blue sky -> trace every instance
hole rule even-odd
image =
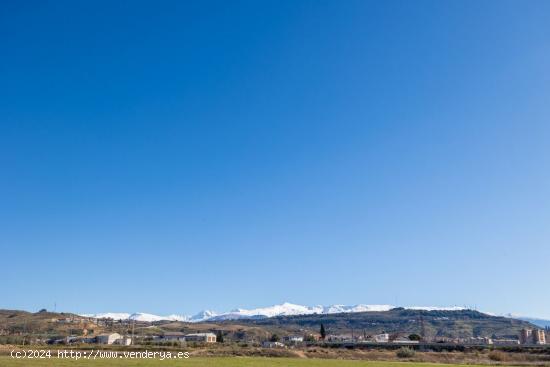
[[[205,308],[222,311],[237,307],[258,307],[286,301],[308,305],[331,304],[465,305],[488,311],[550,317],[547,283],[550,254],[550,95],[549,2],[540,1],[410,1],[62,2],[27,2],[4,2],[0,6],[0,188],[1,308],[36,310],[43,307],[75,312],[136,311],[159,313],[193,313]]]

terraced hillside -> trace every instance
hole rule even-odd
[[[385,332],[392,333],[400,332],[405,333],[414,333],[421,334],[423,329],[426,336],[453,337],[464,337],[479,336],[516,338],[523,327],[533,328],[535,326],[527,322],[510,318],[498,317],[471,310],[449,311],[435,311],[407,310],[400,307],[389,311],[336,314],[289,316],[258,319],[238,320],[240,324],[272,328],[277,328],[296,331],[305,330],[317,331],[322,322],[329,333],[349,333],[352,329],[357,333],[364,332],[368,334]]]

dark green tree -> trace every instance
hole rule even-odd
[[[223,334],[221,330],[220,329],[217,333],[216,340],[219,343],[223,343],[224,341]]]
[[[325,340],[326,336],[326,332],[325,328],[323,324],[321,324],[320,329],[320,335],[322,340]]]
[[[278,335],[277,334],[273,334],[270,339],[271,342],[278,342],[280,339]]]
[[[414,341],[420,341],[422,339],[420,335],[416,334],[411,334],[408,336],[409,340]]]

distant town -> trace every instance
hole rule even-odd
[[[127,346],[134,345],[156,345],[183,346],[224,342],[225,330],[216,328],[215,323],[209,331],[186,333],[179,331],[170,331],[154,332],[135,334],[136,327],[140,327],[141,332],[146,328],[155,330],[155,326],[163,323],[157,322],[150,323],[131,320],[115,320],[111,318],[97,318],[72,315],[67,317],[46,319],[47,323],[64,327],[69,332],[67,336],[46,338],[36,337],[28,337],[25,341],[29,344],[91,344]],[[329,344],[368,345],[394,345],[411,346],[429,344],[445,344],[461,346],[545,346],[550,332],[550,328],[522,328],[516,337],[504,338],[479,336],[475,337],[457,338],[423,335],[423,325],[420,334],[400,332],[385,332],[374,334],[352,330],[348,333],[341,333],[335,334],[327,332],[322,322],[319,326],[319,332],[292,333],[281,335],[275,334],[267,334],[262,338],[247,338],[248,342],[256,343],[263,348],[284,348],[302,345]],[[25,330],[18,330],[0,329],[0,335],[5,336],[25,335]]]

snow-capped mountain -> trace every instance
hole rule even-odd
[[[213,311],[208,310],[204,310],[193,316],[187,319],[188,322],[199,322],[208,320],[213,318],[217,316],[217,313]]]
[[[529,322],[533,324],[542,328],[549,327],[550,327],[550,319],[531,317],[519,315],[517,314],[508,313],[503,315],[504,317],[517,319]]]
[[[238,309],[225,313],[220,314],[213,319],[217,320],[221,320],[247,318],[271,317],[282,316],[317,314],[350,313],[355,312],[380,311],[386,311],[391,310],[395,306],[387,305],[368,305],[362,304],[351,306],[342,305],[320,306],[321,305],[311,307],[286,303],[283,304],[249,310],[243,309]]]
[[[150,322],[157,321],[162,321],[166,320],[173,321],[187,321],[189,317],[185,316],[177,315],[161,316],[145,313],[134,313],[128,317],[128,319],[138,321],[146,321]]]
[[[327,306],[323,307],[322,314],[342,313],[367,312],[375,312],[388,311],[396,307],[395,306],[389,305],[370,305],[361,304],[352,306],[340,305],[335,305]]]
[[[310,307],[288,303],[250,310],[242,309],[237,309],[226,313],[222,313],[209,319],[209,321],[224,320],[230,320],[248,318],[254,318],[298,315],[319,314],[350,313],[361,312],[375,312],[388,311],[396,307],[392,305],[372,305],[362,304],[350,306],[344,305],[318,306],[314,306]],[[419,310],[461,310],[465,308],[456,306],[450,307],[413,307],[405,307],[405,308]]]
[[[223,313],[205,310],[193,316],[172,315],[166,316],[160,316],[144,313],[110,313],[90,314],[82,315],[87,317],[102,318],[111,318],[117,320],[126,319],[151,322],[164,320],[192,322],[234,320],[249,318],[267,318],[279,316],[305,315],[312,314],[323,314],[388,311],[396,307],[389,305],[370,305],[362,304],[350,306],[344,305],[318,306],[303,306],[286,302],[279,305],[253,309],[237,309]],[[454,311],[466,309],[458,306],[448,307],[424,307],[412,306],[405,309],[422,310],[449,310]]]
[[[546,319],[537,318],[523,317],[518,317],[518,319],[529,322],[533,324],[542,328],[549,327],[550,327],[550,320]]]

